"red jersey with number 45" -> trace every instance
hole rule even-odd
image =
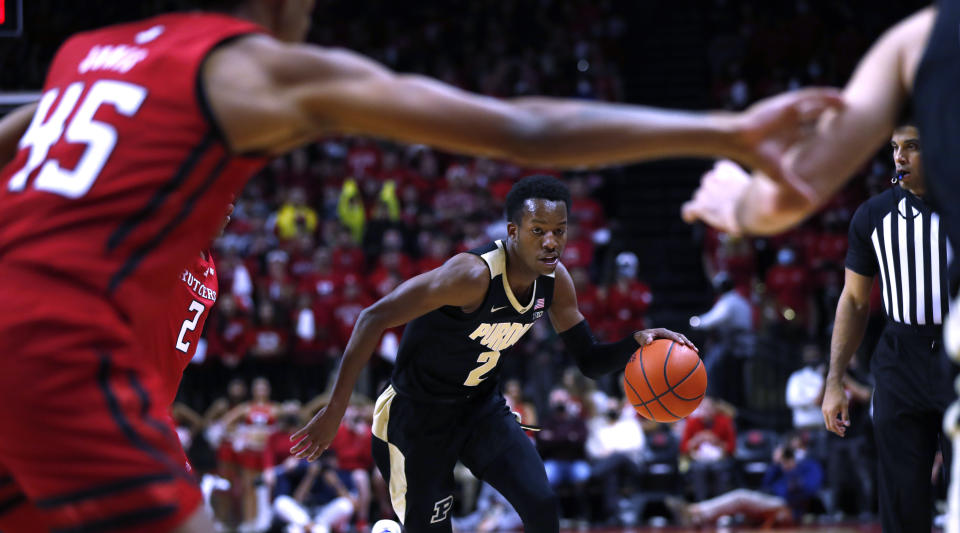
[[[65,349],[139,344],[138,337],[168,318],[159,315],[170,311],[161,302],[168,299],[185,267],[207,246],[221,224],[230,200],[265,162],[263,157],[242,157],[229,152],[207,106],[200,76],[203,62],[216,47],[240,35],[264,32],[259,26],[225,15],[206,13],[175,13],[78,34],[63,44],[51,64],[38,107],[14,161],[0,171],[0,293],[19,306],[16,312],[0,313],[0,335],[23,327],[44,328],[52,333],[28,350],[49,353]]]
[[[164,314],[163,321],[157,323],[157,327],[140,335],[138,339],[144,344],[150,366],[160,372],[163,397],[156,399],[165,405],[171,405],[175,399],[183,373],[196,351],[206,319],[217,298],[218,290],[218,280],[212,255],[208,251],[203,254],[197,253],[188,266],[182,270],[177,279],[177,285],[163,306]]]

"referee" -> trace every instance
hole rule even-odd
[[[940,446],[941,423],[945,409],[953,397],[951,378],[953,369],[940,348],[943,320],[949,310],[948,264],[953,253],[938,216],[924,201],[925,188],[918,128],[905,124],[894,131],[891,142],[899,184],[862,204],[851,221],[844,287],[837,308],[831,347],[831,357],[822,408],[827,429],[842,437],[849,423],[848,404],[842,381],[851,357],[861,343],[868,318],[870,293],[875,277],[879,272],[887,323],[870,364],[876,384],[873,400],[875,434],[879,466],[879,510],[884,533],[931,531],[933,498],[930,475],[937,450],[942,448],[945,458],[949,458],[950,446]]]

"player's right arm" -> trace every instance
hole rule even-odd
[[[19,142],[28,128],[30,124],[37,107],[37,103],[30,103],[22,106],[10,112],[0,120],[0,168],[5,166],[13,160],[19,148]]]
[[[848,401],[844,389],[844,376],[850,361],[863,339],[870,312],[870,294],[874,278],[859,274],[849,268],[845,270],[845,283],[837,305],[834,327],[831,342],[830,364],[825,386],[822,408],[826,429],[840,436],[844,436],[846,428],[849,424]]]
[[[838,93],[830,88],[799,91],[765,103],[744,113],[691,113],[622,105],[536,97],[505,100],[473,94],[423,76],[397,74],[362,56],[346,50],[279,42],[266,36],[248,36],[216,49],[204,64],[203,81],[210,106],[231,147],[238,152],[278,153],[326,134],[361,134],[409,143],[421,143],[456,152],[507,159],[536,165],[581,166],[612,164],[666,156],[726,156],[778,175],[781,151],[771,148],[770,137],[792,136],[827,107],[841,105]]]
[[[328,404],[316,414],[306,426],[290,437],[292,441],[299,441],[290,451],[298,457],[316,460],[332,441],[349,402],[352,391],[360,373],[376,348],[384,331],[406,323],[441,307],[450,306],[473,309],[483,303],[489,284],[490,272],[483,260],[472,254],[462,253],[455,256],[438,268],[409,279],[361,313],[358,318],[346,347]]]

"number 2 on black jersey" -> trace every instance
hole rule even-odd
[[[478,358],[477,362],[482,364],[470,372],[464,383],[465,386],[477,386],[486,379],[485,375],[492,371],[498,363],[501,353],[498,351],[488,351],[480,354]]]

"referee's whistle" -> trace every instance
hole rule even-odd
[[[892,179],[891,177],[891,181],[892,185],[897,183],[903,179],[904,173],[900,172],[898,172]]]

